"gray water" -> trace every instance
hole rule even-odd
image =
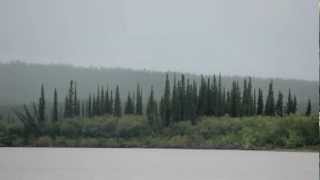
[[[279,152],[220,150],[186,150],[164,149],[84,149],[60,148],[0,148],[0,179],[5,180],[112,180],[214,180],[318,180],[319,169],[318,166],[319,159],[317,153]]]

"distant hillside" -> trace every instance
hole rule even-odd
[[[59,100],[62,101],[64,97],[71,79],[76,80],[78,84],[80,98],[87,98],[89,93],[95,92],[98,84],[114,88],[116,84],[120,86],[120,92],[123,97],[127,95],[128,91],[135,91],[137,82],[141,84],[144,94],[144,101],[150,90],[150,86],[154,85],[156,97],[160,97],[164,84],[165,74],[161,72],[145,71],[147,70],[139,71],[127,69],[111,68],[92,68],[76,67],[69,65],[51,65],[27,64],[19,62],[13,63],[0,63],[0,106],[15,105],[36,101],[40,93],[40,84],[44,83],[47,98],[50,101],[53,95],[53,89],[58,88]],[[289,87],[295,93],[298,99],[300,110],[304,110],[307,99],[309,98],[313,101],[314,107],[318,102],[318,83],[313,81],[295,80],[273,79],[276,95],[278,90],[281,90],[286,97]],[[253,86],[256,88],[261,88],[266,92],[270,79],[253,78]],[[233,79],[239,80],[242,85],[242,77],[238,77],[222,76],[223,85],[228,89]],[[200,75],[186,74],[188,78],[198,80],[200,79]],[[173,79],[173,72],[170,72],[170,78]],[[175,73],[179,79],[180,73]],[[211,72],[216,75],[220,72]]]

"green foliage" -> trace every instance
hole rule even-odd
[[[280,117],[271,117],[261,116],[232,118],[227,116],[221,117],[203,117],[195,126],[189,121],[181,121],[164,128],[156,133],[149,125],[148,120],[141,116],[130,115],[119,118],[111,116],[106,116],[78,119],[65,119],[65,120],[47,124],[41,135],[37,136],[31,135],[25,136],[24,126],[17,124],[0,123],[0,145],[11,146],[21,146],[25,145],[40,146],[87,147],[119,147],[138,146],[161,147],[212,147],[235,148],[253,149],[292,148],[299,148],[313,146],[320,144],[319,137],[318,121],[315,116],[308,117],[295,115]]]

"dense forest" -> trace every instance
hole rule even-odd
[[[15,109],[14,114],[20,121],[7,121],[3,120],[0,124],[0,144],[10,146],[32,145],[37,146],[78,146],[111,147],[182,147],[215,148],[241,148],[245,149],[270,148],[292,148],[319,145],[317,120],[312,114],[312,103],[310,98],[304,111],[297,112],[298,99],[294,91],[289,88],[287,93],[275,90],[273,81],[268,82],[266,94],[261,88],[255,88],[252,77],[244,78],[242,82],[235,80],[227,87],[223,81],[221,75],[200,76],[200,82],[190,78],[183,74],[174,74],[172,78],[168,72],[162,80],[163,87],[160,97],[155,96],[154,85],[150,85],[147,97],[139,82],[136,85],[135,91],[128,91],[125,96],[121,94],[120,85],[111,86],[95,85],[96,90],[88,94],[86,98],[79,98],[79,83],[73,79],[69,81],[67,91],[63,97],[55,87],[52,95],[47,94],[46,87],[42,84],[40,90],[40,96],[37,101],[28,105],[24,105],[23,109]]]

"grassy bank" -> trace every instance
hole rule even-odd
[[[319,148],[319,136],[318,121],[316,117],[294,116],[282,117],[247,117],[237,118],[223,117],[219,118],[211,117],[202,117],[198,124],[192,126],[189,121],[179,122],[169,127],[160,129],[151,129],[145,118],[141,116],[126,116],[119,118],[103,116],[86,119],[70,119],[44,125],[40,133],[36,135],[31,132],[26,131],[22,125],[18,123],[0,123],[0,146],[9,146],[70,147],[124,147],[165,148],[193,148],[238,149],[257,149],[262,150],[281,149],[316,150]]]

